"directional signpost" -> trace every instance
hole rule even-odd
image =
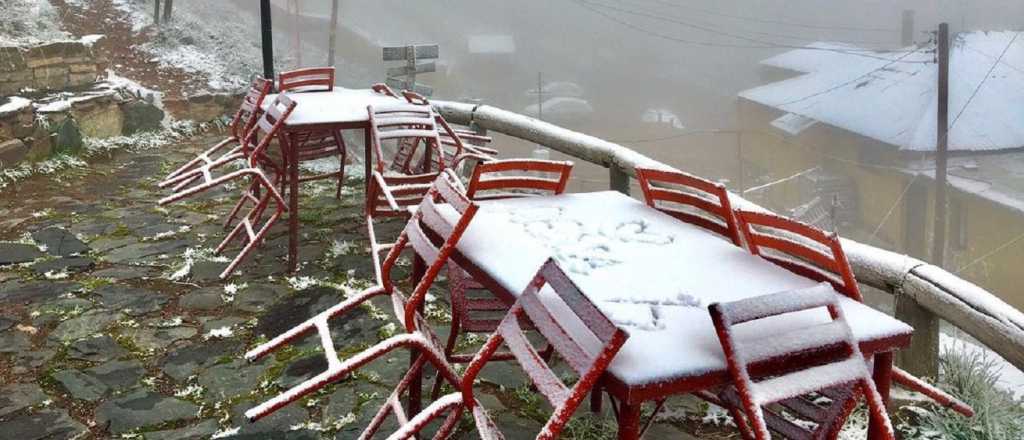
[[[412,45],[383,48],[383,61],[404,61],[405,65],[387,68],[387,86],[397,89],[410,90],[424,96],[431,96],[433,92],[432,87],[415,83],[417,74],[436,72],[436,62],[418,63],[419,60],[439,58],[439,47],[436,43],[427,45]]]

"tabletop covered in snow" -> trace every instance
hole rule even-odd
[[[615,191],[484,202],[459,244],[459,251],[512,293],[521,293],[544,261],[553,256],[582,290],[606,315],[632,335],[609,368],[611,373],[631,386],[725,370],[726,363],[706,307],[712,303],[813,286],[816,282],[791,273],[701,229],[679,221]],[[869,340],[913,332],[911,327],[867,306],[844,298],[842,305],[858,340]],[[829,319],[823,308],[785,316],[783,320],[771,320],[736,329],[740,332],[779,331]]]
[[[367,106],[392,104],[396,102],[395,98],[384,96],[367,89],[351,89],[336,87],[333,91],[288,93],[289,97],[296,103],[295,109],[286,122],[287,126],[305,125],[351,123],[369,121]],[[278,94],[268,94],[261,107],[265,110]]]

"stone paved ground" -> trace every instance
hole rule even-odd
[[[344,298],[342,287],[361,288],[372,276],[360,218],[361,182],[350,181],[342,201],[335,201],[330,183],[308,186],[302,213],[301,272],[291,278],[282,272],[287,240],[278,227],[258,254],[242,265],[243,274],[223,283],[216,278],[225,264],[209,252],[223,234],[217,218],[226,211],[230,193],[222,192],[160,210],[153,202],[164,194],[155,188],[155,179],[221,135],[212,133],[180,145],[139,153],[122,153],[55,177],[32,178],[4,189],[0,199],[0,374],[0,437],[18,439],[141,437],[148,439],[207,438],[232,432],[238,438],[354,439],[408,363],[404,354],[375,363],[354,376],[252,425],[243,420],[243,412],[269,396],[322,370],[325,366],[312,339],[252,365],[240,360],[245,350]],[[483,403],[493,410],[510,438],[531,438],[547,414],[534,394],[522,386],[524,377],[509,365],[488,366],[481,389]],[[342,353],[350,353],[396,331],[383,302],[333,322]],[[681,401],[654,427],[648,438],[688,438],[684,432],[707,430]],[[614,425],[608,419],[583,416],[574,424],[568,438],[611,438]],[[442,289],[429,314],[443,333],[447,313]]]

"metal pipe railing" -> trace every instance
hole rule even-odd
[[[857,278],[860,283],[897,295],[905,295],[938,317],[965,331],[1019,369],[1024,370],[1024,314],[984,289],[938,267],[913,258],[843,238],[843,245]],[[451,122],[476,126],[542,145],[573,157],[609,168],[611,189],[629,193],[629,176],[635,176],[635,168],[639,165],[673,168],[626,147],[496,107],[443,101],[432,101],[435,109]],[[732,193],[733,206],[748,209],[764,209]]]

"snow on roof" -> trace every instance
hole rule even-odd
[[[937,70],[934,44],[907,48],[892,52],[873,52],[847,45],[831,43],[813,43],[806,48],[790,51],[763,61],[764,65],[797,71],[804,75],[740,92],[740,97],[783,111],[819,121],[896,146],[905,151],[934,151],[936,142]],[[950,86],[950,123],[962,112],[949,135],[950,151],[989,151],[1024,147],[1024,87],[1024,37],[1014,41],[1017,32],[971,32],[957,35],[951,45]],[[1005,49],[1006,54],[985,81],[986,75]],[[970,100],[976,89],[978,94]]]

